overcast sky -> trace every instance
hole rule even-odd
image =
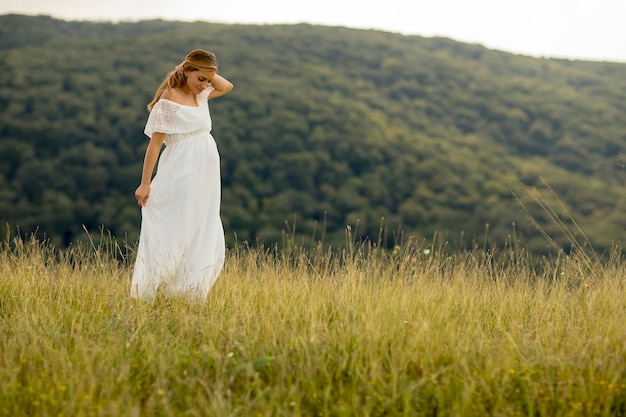
[[[322,0],[308,1],[286,0],[21,0],[0,0],[0,13],[43,14],[70,20],[87,20],[124,21],[154,18],[191,21],[197,20],[230,23],[306,23],[382,30],[400,33],[427,36],[444,36],[463,42],[478,43],[487,47],[526,55],[604,61],[626,62],[626,0],[377,0]]]

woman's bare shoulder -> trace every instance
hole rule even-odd
[[[173,100],[173,95],[176,93],[173,93],[173,89],[169,88],[167,88],[161,95],[159,99]]]

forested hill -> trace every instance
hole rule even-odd
[[[222,158],[223,186],[222,212],[228,241],[281,242],[281,233],[294,225],[299,236],[315,236],[334,246],[343,243],[347,224],[360,236],[377,238],[382,223],[392,245],[394,231],[429,240],[437,232],[445,233],[452,246],[470,245],[473,240],[501,245],[515,239],[535,250],[546,246],[546,241],[533,227],[513,194],[523,195],[523,186],[542,186],[541,178],[550,184],[567,211],[555,205],[556,213],[572,217],[600,251],[623,238],[626,225],[626,183],[623,152],[626,141],[626,65],[523,57],[439,38],[423,38],[375,31],[305,25],[237,25],[151,21],[127,23],[68,22],[41,16],[4,15],[0,17],[0,218],[12,234],[36,232],[61,246],[86,237],[82,227],[97,233],[100,227],[132,243],[138,236],[140,216],[133,194],[139,180],[147,140],[142,133],[147,115],[146,105],[164,76],[192,49],[200,47],[216,52],[222,74],[236,85],[232,95],[212,101],[213,130]],[[543,210],[528,202],[533,217],[562,245],[569,244]]]

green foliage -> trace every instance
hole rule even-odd
[[[0,220],[30,234],[36,230],[61,246],[79,239],[84,230],[106,229],[133,242],[138,236],[140,217],[132,196],[140,175],[146,140],[142,133],[147,114],[146,105],[165,74],[191,49],[201,47],[215,51],[222,73],[236,85],[232,95],[211,102],[215,136],[222,157],[223,191],[222,211],[228,241],[280,242],[286,222],[296,222],[300,233],[318,240],[323,232],[325,245],[343,246],[345,226],[357,226],[358,237],[377,240],[382,228],[390,246],[401,236],[429,237],[443,230],[463,248],[482,238],[488,225],[490,242],[506,242],[511,234],[538,251],[546,246],[513,196],[524,185],[540,185],[543,177],[583,227],[596,249],[606,250],[622,236],[625,224],[624,167],[620,162],[626,137],[626,65],[522,57],[443,39],[308,25],[233,25],[155,21],[116,24],[60,21],[46,17],[0,16],[0,69],[4,75],[0,83]],[[569,242],[555,229],[555,241],[566,246]],[[530,207],[531,215],[539,220],[542,210]]]

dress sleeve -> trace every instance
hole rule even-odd
[[[198,95],[198,99],[200,99],[207,100],[209,97],[209,95],[215,88],[211,86],[210,86],[203,91],[203,92]]]
[[[185,122],[182,109],[175,103],[168,100],[160,99],[154,106],[150,112],[144,131],[145,135],[151,138],[154,133],[157,132],[167,134],[186,133],[189,129],[188,123]]]

